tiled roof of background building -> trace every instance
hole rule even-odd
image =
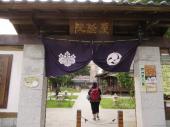
[[[119,1],[121,0],[0,0],[0,2],[15,2],[13,3],[18,2],[37,2],[35,3],[40,2],[64,2],[75,3],[79,2],[77,3],[96,3],[107,4],[122,5],[139,5],[154,6],[165,6],[170,5],[170,2],[165,1],[157,2],[152,1],[152,0],[147,2],[143,2],[139,0],[139,1],[130,2],[127,0]]]

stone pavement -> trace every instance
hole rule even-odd
[[[60,108],[49,108],[47,109],[46,118],[46,127],[76,127],[76,112],[79,108],[82,112],[82,116],[83,117],[89,120],[85,123],[84,119],[82,117],[82,123],[82,127],[117,127],[117,112],[119,110],[105,109],[101,109],[100,107],[100,120],[94,121],[91,119],[93,118],[92,116],[90,104],[88,100],[86,98],[88,90],[82,90],[73,108],[72,109]],[[136,127],[135,120],[135,110],[123,110],[124,114],[125,127]],[[113,123],[112,120],[114,119],[116,119]]]

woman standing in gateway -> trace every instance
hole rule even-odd
[[[94,82],[88,93],[88,94],[90,98],[89,97],[91,106],[93,116],[93,120],[96,120],[97,117],[98,121],[100,119],[99,116],[99,107],[101,99],[101,91],[96,82]]]

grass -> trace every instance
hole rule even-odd
[[[75,95],[70,95],[72,96],[66,96],[65,99],[77,99],[79,97]]]
[[[112,98],[102,98],[101,103],[101,107],[107,109],[134,109],[135,107],[135,101],[130,98],[119,98],[115,101],[113,102]]]
[[[60,87],[61,92],[62,91],[66,91],[72,93],[76,93],[81,91],[82,90],[78,90],[74,88],[69,87],[71,88],[65,87]]]
[[[60,89],[62,92],[67,91],[67,93],[71,93],[71,96],[70,94],[66,96],[62,95],[64,96],[59,96],[58,99],[59,100],[54,100],[55,99],[56,99],[56,96],[53,94],[51,94],[55,92],[48,92],[48,97],[51,99],[53,100],[51,100],[48,100],[47,102],[47,106],[45,107],[50,108],[71,108],[74,104],[74,102],[76,102],[71,100],[79,98],[78,97],[77,95],[73,95],[73,93],[77,92],[81,92],[73,88],[61,87]]]
[[[47,103],[47,108],[70,108],[74,105],[74,101],[58,100],[48,100]]]

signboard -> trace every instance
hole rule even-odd
[[[157,80],[156,73],[156,69],[155,65],[146,65],[144,66],[145,70],[145,75],[146,89],[147,92],[156,92],[157,90]]]
[[[100,20],[71,20],[70,23],[70,32],[71,34],[84,35],[82,34],[87,35],[111,35],[112,33],[112,23],[110,19],[110,21],[108,20],[102,20],[104,21]]]
[[[8,96],[9,88],[10,78],[11,72],[12,60],[13,56],[11,55],[0,55],[0,108],[7,108]]]
[[[170,95],[170,49],[166,48],[160,48],[161,60],[162,71],[163,83],[164,94],[169,95]]]
[[[170,95],[170,65],[166,64],[164,65],[162,65],[162,70],[163,84],[164,92],[166,95]]]
[[[140,74],[141,78],[140,76],[141,81],[142,91],[146,92],[145,78],[145,75],[144,66],[141,66],[140,68],[140,72],[141,76]]]
[[[157,83],[156,70],[156,66],[154,65],[144,65],[144,66],[140,68],[141,74],[141,79],[142,91],[151,92],[156,92],[157,90]]]

